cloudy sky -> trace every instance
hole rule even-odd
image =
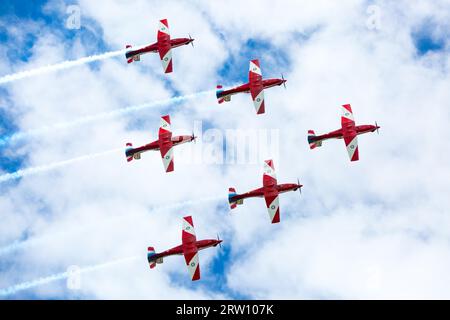
[[[0,3],[0,77],[81,58],[124,49],[126,44],[139,45],[154,43],[159,19],[168,18],[172,37],[195,37],[195,47],[185,46],[173,51],[174,74],[164,74],[157,54],[144,55],[139,63],[127,64],[123,54],[57,71],[43,72],[0,84],[0,299],[205,299],[214,298],[377,299],[450,298],[450,164],[449,129],[450,110],[450,1],[250,1],[215,2],[211,1],[113,1],[13,0]],[[181,217],[192,214],[198,239],[222,237],[224,246],[200,252],[202,281],[192,283],[182,257],[171,257],[150,271],[145,254],[149,244],[159,251],[178,245],[181,240]],[[281,224],[271,225],[263,199],[250,199],[230,213],[227,202],[228,186],[244,192],[262,185],[262,161],[273,157],[279,182],[295,182],[298,177],[304,186],[302,193],[283,194],[281,198]],[[140,161],[126,163],[123,151],[126,141],[138,146],[156,139],[161,114],[170,114],[174,134],[199,134],[199,142],[175,148],[175,172],[166,175],[158,153],[145,153]],[[247,80],[249,59],[259,58],[264,77],[286,77],[288,90],[278,87],[266,91],[266,115],[257,116],[249,95],[234,96],[229,103],[218,105],[213,91],[218,83],[226,87]],[[307,129],[323,134],[340,127],[340,105],[351,103],[357,124],[380,124],[380,134],[369,134],[359,137],[360,162],[350,163],[342,140],[326,141],[320,149],[308,150]],[[235,147],[251,150],[258,143],[256,156],[241,160],[227,157]],[[227,133],[248,137],[238,142],[228,137]],[[146,108],[120,110],[145,103]],[[6,175],[25,169],[28,174]]]

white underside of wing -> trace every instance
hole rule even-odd
[[[270,219],[272,222],[276,213],[279,208],[279,196],[277,196],[268,207],[268,211],[270,218]]]
[[[172,59],[172,51],[171,48],[161,60],[164,71],[166,71]]]
[[[261,106],[264,101],[264,90],[262,90],[255,98],[253,101],[254,102],[254,106],[257,113],[260,110]]]
[[[357,149],[358,145],[357,136],[355,136],[351,142],[346,146],[348,154],[350,158],[351,159],[352,159],[354,154]]]
[[[190,274],[192,280],[193,279],[196,271],[199,265],[199,258],[198,251],[192,258],[190,262],[189,262],[187,266]]]
[[[163,162],[166,172],[170,164],[173,160],[173,148],[172,146],[164,156],[162,159],[163,159]]]

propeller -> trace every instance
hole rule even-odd
[[[196,142],[196,138],[197,138],[194,134],[194,132],[192,132],[191,138],[191,142],[192,140],[195,144]]]
[[[218,233],[217,235],[217,240],[220,241],[221,241]],[[218,244],[221,249],[222,247],[221,242],[218,243]]]
[[[377,133],[378,135],[379,133],[379,128],[377,123],[375,120],[375,125]]]
[[[286,90],[286,88],[285,80],[283,74],[281,74],[281,77],[283,81],[283,85]]]
[[[297,179],[297,185],[300,186],[300,182],[298,178]],[[299,189],[299,192],[301,196],[301,187],[297,188]]]
[[[192,46],[193,48],[194,46],[193,42],[194,40],[193,38],[192,40],[190,33],[189,35],[190,43]]]

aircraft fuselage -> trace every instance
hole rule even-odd
[[[218,98],[226,96],[233,95],[239,93],[250,93],[250,83],[247,83],[228,90],[221,91],[219,96],[218,97]],[[275,86],[279,86],[286,82],[286,80],[280,79],[264,79],[266,80],[262,80],[263,88],[265,89],[270,88]]]
[[[147,53],[154,53],[158,52],[158,42],[157,42],[142,48],[135,50],[131,50],[126,52],[126,58],[128,59],[133,57],[137,55],[141,55]],[[187,45],[194,41],[194,39],[184,38],[174,38],[176,39],[171,39],[170,42],[171,48],[175,48],[183,45]]]
[[[174,255],[183,255],[184,251],[185,243],[180,245],[172,248],[162,252],[152,255],[149,259],[150,263],[162,258]],[[206,249],[210,247],[214,247],[221,243],[222,241],[223,240],[211,239],[206,239],[204,240],[200,240],[195,242],[195,246],[199,252],[200,251]]]
[[[133,156],[134,154],[141,153],[148,151],[155,150],[157,151],[160,150],[160,146],[164,141],[157,140],[150,143],[140,147],[136,148],[128,148],[126,151],[126,156],[129,157]],[[195,137],[188,135],[182,135],[180,136],[175,136],[171,138],[171,140],[173,144],[173,146],[175,146],[189,142],[194,141]]]
[[[322,141],[330,139],[342,139],[344,135],[343,131],[344,131],[342,128],[337,130],[330,132],[326,134],[315,136],[313,139],[314,142],[318,141]],[[379,127],[378,127],[374,125],[358,125],[360,126],[355,126],[355,128],[357,135],[359,135],[367,133],[376,131]]]
[[[272,186],[267,186],[256,189],[242,194],[238,194],[234,196],[229,200],[233,201],[237,201],[243,199],[257,197],[264,197],[265,191],[275,188],[278,192],[279,193],[283,193],[291,191],[297,191],[300,187],[301,189],[302,185],[290,183],[285,183],[287,184],[279,184]]]

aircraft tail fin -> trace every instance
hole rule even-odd
[[[154,248],[152,247],[148,247],[147,260],[148,258],[149,265],[151,269],[155,268],[156,264],[156,260],[153,260],[152,258],[156,253]]]
[[[131,51],[132,46],[128,44],[126,46],[126,52],[125,56],[127,59],[127,63],[129,64],[133,62],[134,60],[131,52],[132,50]]]
[[[224,95],[223,92],[224,92],[223,87],[222,85],[217,85],[216,88],[216,96],[219,104],[224,103],[222,102],[227,102],[231,101],[231,95]]]
[[[141,158],[141,152],[135,152],[132,146],[132,143],[127,142],[126,145],[125,153],[127,160],[127,162],[131,162],[133,160],[140,160]]]
[[[317,139],[317,138],[314,131],[312,130],[308,130],[308,141],[310,148],[310,149],[314,149],[317,147],[323,146],[322,145],[322,141]]]
[[[125,55],[127,59],[127,63],[129,64],[133,62],[134,61],[140,61],[140,54],[133,54],[133,51],[131,50],[132,46],[130,45],[126,45],[126,50],[127,50]]]
[[[237,195],[235,188],[231,188],[233,187],[229,188],[228,199],[230,207],[230,209],[234,209],[238,206],[236,205],[242,205],[243,203],[243,199],[236,200],[232,199]]]
[[[130,142],[126,143],[125,156],[126,154],[127,162],[129,162],[133,160],[133,156],[132,152],[133,148],[132,147],[132,143],[128,143]]]
[[[216,97],[218,101],[219,105],[220,104],[224,102],[224,99],[222,97],[223,90],[223,86],[221,85],[217,85],[216,90]]]

